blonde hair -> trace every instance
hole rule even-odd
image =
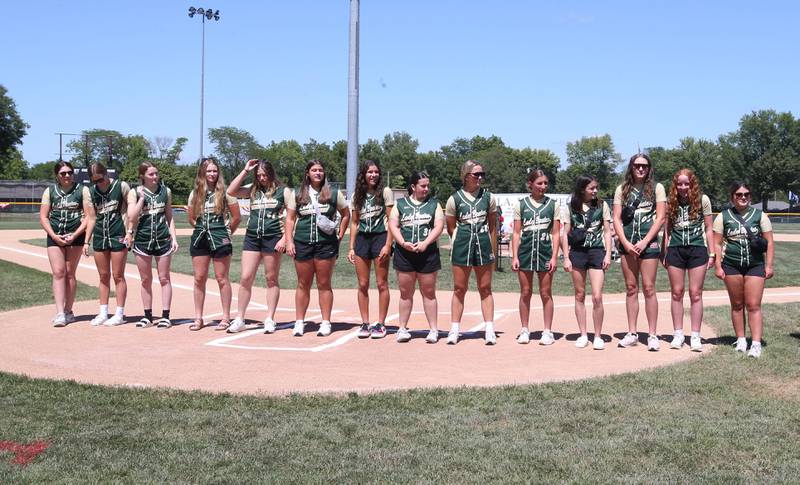
[[[460,171],[460,177],[463,185],[468,174],[470,174],[474,167],[478,166],[482,166],[481,163],[475,160],[468,160],[462,164]]]
[[[215,206],[214,213],[221,216],[225,210],[225,187],[224,178],[220,166],[214,158],[205,158],[198,166],[195,182],[194,193],[194,197],[192,203],[193,212],[197,218],[202,213],[205,202],[205,194],[207,189],[206,174],[208,166],[212,164],[216,166],[218,170],[218,176],[217,181],[213,189],[215,193]]]

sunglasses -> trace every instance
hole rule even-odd
[[[739,198],[746,198],[750,197],[751,193],[749,192],[736,192],[735,194],[734,192],[734,197]]]
[[[484,178],[486,177],[486,173],[484,172],[476,172],[474,173],[473,173],[468,174],[472,176],[475,178]]]
[[[634,164],[634,169],[639,170],[646,170],[650,168],[651,167],[647,164]]]
[[[58,172],[58,175],[61,176],[65,177],[66,176],[71,176],[73,175],[73,171],[69,170],[71,171],[62,171]]]

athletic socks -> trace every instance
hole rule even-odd
[[[744,344],[746,350],[746,337],[740,337],[738,338],[737,339],[737,344]],[[760,341],[759,344],[760,346]]]
[[[144,311],[144,315],[148,320],[152,321],[153,318],[152,313],[152,309],[145,309]]]
[[[460,322],[452,322],[450,332],[457,333],[459,332]]]
[[[104,305],[100,305],[99,315],[103,316],[108,317],[108,305],[106,304]]]
[[[758,348],[760,349],[762,344],[761,343],[760,341],[755,341],[754,339],[751,343],[751,349],[754,348]]]
[[[162,318],[167,319],[169,319],[170,315],[170,310],[168,309],[164,310],[162,310]]]
[[[117,306],[119,307],[116,308],[115,315],[120,317],[124,317],[124,307]]]
[[[696,338],[700,338],[700,332],[698,331],[692,331],[691,336],[691,337]]]

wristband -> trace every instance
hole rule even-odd
[[[713,252],[708,254],[709,258],[714,258],[716,257],[716,253]]]

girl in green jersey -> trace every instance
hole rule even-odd
[[[357,177],[355,190],[350,205],[351,216],[348,260],[355,265],[359,288],[358,295],[358,304],[362,320],[362,324],[358,332],[358,338],[383,338],[386,334],[385,320],[388,312],[389,300],[388,272],[393,238],[387,230],[387,217],[394,205],[393,190],[384,186],[380,167],[376,162],[368,160],[363,163]],[[379,295],[378,302],[378,320],[373,326],[369,325],[369,300],[370,266],[374,260],[375,266],[376,283]]]
[[[766,279],[770,279],[774,274],[774,241],[771,223],[767,215],[760,210],[750,206],[751,198],[751,188],[747,183],[735,182],[730,186],[731,207],[722,211],[713,222],[716,251],[720,255],[716,260],[716,276],[724,281],[730,300],[732,322],[737,339],[735,346],[737,352],[747,352],[747,343],[745,335],[745,308],[752,341],[748,355],[757,358],[761,356],[761,342],[763,330],[763,321],[761,303]],[[759,236],[767,241],[767,249],[754,247]]]
[[[237,230],[241,218],[237,199],[226,193],[224,178],[216,161],[211,158],[206,158],[198,165],[194,190],[190,193],[187,205],[188,220],[194,229],[191,239],[190,252],[192,259],[194,282],[193,289],[195,320],[188,329],[196,332],[205,326],[203,313],[209,269],[212,260],[219,289],[222,307],[222,318],[216,327],[218,331],[227,330],[230,325],[230,309],[232,298],[232,290],[229,275],[232,253],[231,235]]]
[[[447,230],[452,239],[451,255],[454,287],[451,305],[451,328],[448,334],[447,344],[456,344],[459,337],[459,329],[464,307],[464,300],[468,287],[470,273],[474,270],[481,301],[481,309],[485,327],[484,340],[487,345],[493,345],[497,342],[493,325],[494,303],[491,286],[495,260],[497,217],[497,206],[494,196],[482,186],[485,179],[485,171],[479,163],[473,160],[469,160],[461,166],[462,188],[448,199],[445,210]]]
[[[42,196],[39,216],[40,224],[47,234],[47,252],[53,276],[52,287],[57,313],[52,323],[57,327],[62,327],[76,320],[72,308],[74,301],[77,283],[75,274],[85,241],[85,233],[94,216],[88,187],[74,183],[74,168],[69,162],[59,161],[53,166],[56,177],[56,183],[46,189]]]
[[[655,284],[660,252],[658,238],[666,213],[666,194],[662,184],[654,182],[654,173],[652,160],[645,154],[636,154],[630,158],[623,183],[616,188],[613,203],[613,222],[622,258],[621,264],[626,287],[626,310],[628,325],[628,332],[619,342],[619,347],[628,347],[638,344],[637,322],[639,310],[639,278],[641,277],[649,335],[647,341],[649,351],[659,351],[659,343],[657,332],[658,302],[656,294]],[[633,215],[629,220],[623,220],[623,212],[629,212]]]
[[[273,333],[277,328],[274,318],[280,295],[279,276],[282,254],[285,250],[287,237],[284,227],[286,201],[294,196],[292,190],[278,183],[273,165],[269,161],[253,159],[248,161],[241,173],[232,181],[228,188],[228,194],[240,198],[250,197],[250,209],[241,258],[241,277],[238,295],[238,314],[227,331],[231,334],[244,329],[245,314],[251,298],[253,284],[260,265],[264,265],[267,289],[267,315],[264,321],[264,333]],[[250,188],[242,187],[247,174],[255,172],[255,179]]]
[[[703,302],[702,297],[704,280],[707,270],[714,265],[715,255],[713,251],[709,252],[709,246],[713,247],[712,219],[710,199],[702,192],[698,181],[693,171],[689,169],[681,169],[673,176],[668,199],[668,217],[665,226],[663,244],[663,263],[668,272],[671,290],[671,311],[674,333],[670,346],[674,349],[680,349],[684,343],[683,324],[684,309],[683,302],[687,273],[689,284],[691,329],[690,349],[697,352],[702,350],[700,331],[703,315]]]
[[[529,172],[527,182],[530,196],[520,199],[515,209],[512,242],[512,270],[518,273],[520,287],[519,310],[522,328],[516,342],[526,345],[530,340],[529,324],[533,277],[534,271],[537,276],[540,296],[543,308],[544,327],[540,341],[541,346],[553,344],[552,324],[554,309],[552,294],[552,283],[553,275],[557,268],[560,228],[560,206],[557,200],[548,198],[546,194],[549,184],[548,176],[540,168]]]
[[[128,207],[128,216],[132,227],[136,227],[132,251],[136,254],[136,262],[141,280],[141,296],[144,309],[144,317],[136,324],[137,328],[148,328],[156,324],[160,328],[171,328],[170,312],[172,291],[170,272],[171,257],[178,249],[171,199],[171,190],[161,183],[158,168],[150,162],[142,162],[138,169],[141,185],[137,187],[137,202]],[[152,261],[155,256],[161,290],[162,317],[154,322],[152,310]]]

